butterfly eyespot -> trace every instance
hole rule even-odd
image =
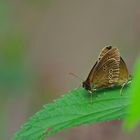
[[[112,79],[112,75],[109,75],[108,78],[111,79]]]
[[[109,73],[112,74],[113,73],[113,69],[109,69]]]

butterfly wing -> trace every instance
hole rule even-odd
[[[116,83],[119,77],[119,66],[120,56],[119,52],[117,48],[112,48],[107,52],[106,52],[104,56],[101,59],[97,60],[95,64],[91,70],[87,79],[83,84],[83,88],[84,87],[89,90],[91,90],[93,88],[98,88],[109,87],[113,85],[115,83]]]
[[[114,86],[117,82],[119,78],[119,62],[114,58],[112,58],[108,60],[101,66],[103,67],[97,68],[99,67],[98,65],[96,69],[98,69],[98,70],[94,72],[91,83],[92,83],[92,85],[94,89],[105,88]]]
[[[122,58],[121,56],[120,58],[120,71],[119,76],[118,85],[121,85],[125,83],[129,80],[129,73],[126,65],[123,59]]]
[[[113,58],[117,61],[120,62],[120,54],[118,48],[114,48],[110,49],[100,60],[97,61],[99,61],[98,64],[99,65],[98,68],[102,67],[105,62],[112,58]],[[97,68],[96,69],[97,71]]]
[[[120,58],[120,69],[119,67],[120,70],[118,82],[118,85],[122,85],[122,84],[127,82],[129,79],[130,78],[128,70],[126,65],[123,59],[122,58],[121,56]],[[112,46],[107,46],[109,47],[104,47],[101,52],[98,58],[101,59],[108,51],[112,49]]]
[[[98,59],[100,60],[108,51],[112,49],[112,46],[106,46],[108,47],[104,47],[99,55]]]
[[[93,67],[90,72],[88,77],[86,81],[88,81],[92,82],[94,79],[95,76],[96,78],[96,73],[98,73],[98,70],[102,67],[104,69],[106,69],[108,67],[104,65],[109,59],[114,58],[119,64],[120,58],[120,54],[118,49],[117,48],[113,48],[107,52],[100,60],[96,61],[95,65]]]

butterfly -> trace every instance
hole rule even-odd
[[[124,61],[120,55],[118,48],[110,46],[106,47],[104,47],[99,55],[98,59],[93,67],[90,72],[87,78],[83,83],[83,88],[84,88],[90,92],[88,93],[93,93],[94,91],[99,89],[110,88],[116,86],[122,86],[122,88],[127,84],[130,78],[130,76],[126,65]],[[121,90],[120,93],[122,90],[121,88]]]

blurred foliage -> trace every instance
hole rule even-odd
[[[25,87],[25,83],[27,82],[27,77],[29,76],[26,67],[25,69],[25,64],[24,59],[26,52],[25,41],[26,43],[25,38],[20,31],[14,30],[10,30],[0,42],[0,47],[1,45],[0,52],[0,64],[1,62],[0,69],[0,89],[1,91],[6,91],[8,94],[10,90],[10,95],[12,90],[19,89]],[[5,92],[0,92],[3,93],[5,94]]]
[[[9,16],[10,6],[9,7],[8,2],[4,0],[1,0],[0,3],[0,35],[1,39],[0,40],[2,39],[5,34],[9,29],[9,28],[10,24],[9,26],[10,20],[10,14]]]
[[[25,53],[25,46],[24,42],[25,44],[24,36],[19,32],[10,32],[0,43],[1,43],[0,54],[2,61],[3,64],[8,65],[13,65],[13,66],[21,64],[21,61],[23,61],[23,57]]]
[[[27,41],[24,34],[22,30],[20,29],[15,25],[14,26],[14,21],[10,18],[11,10],[10,3],[8,3],[8,1],[3,0],[1,1],[0,2],[0,47],[0,92],[2,96],[3,94],[3,97],[11,96],[13,94],[11,93],[16,93],[15,91],[22,88],[23,89],[28,85],[29,77],[29,70],[26,66],[25,64],[27,49],[26,45]]]
[[[81,88],[73,90],[65,94],[63,97],[56,100],[52,103],[45,105],[42,110],[41,110],[34,115],[28,122],[23,125],[21,129],[15,136],[14,140],[42,140],[46,137],[61,131],[67,128],[70,128],[84,124],[91,124],[99,122],[107,121],[124,118],[127,114],[127,108],[129,104],[129,87],[125,87],[123,91],[123,96],[120,95],[120,88],[116,89],[110,89],[99,91],[96,92],[97,96],[97,98],[95,94],[93,96],[93,101],[91,104],[91,95],[89,95],[85,89]]]
[[[138,124],[140,120],[140,59],[139,59],[136,64],[135,69],[133,80],[131,88],[131,93],[133,93],[131,98],[130,99],[131,104],[128,109],[129,113],[129,114],[126,120],[125,125],[126,129],[129,130],[133,130]]]
[[[14,16],[14,10],[11,8],[15,8],[12,2],[10,1],[5,0],[1,0],[0,3],[0,97],[1,95],[0,102],[0,114],[1,112],[0,119],[0,125],[1,123],[0,130],[0,139],[7,139],[8,136],[9,138],[9,126],[11,117],[8,113],[7,115],[8,110],[12,110],[11,108],[7,108],[10,96],[17,97],[18,97],[24,94],[25,94],[28,88],[31,88],[31,74],[30,67],[28,67],[28,62],[27,42],[27,38],[25,34],[26,31],[23,31],[22,26],[18,24],[15,17]],[[15,95],[19,95],[19,96],[15,96]]]

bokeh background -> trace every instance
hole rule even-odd
[[[119,48],[121,54],[128,66],[130,73],[132,73],[136,58],[137,58],[140,52],[140,1],[138,0],[87,0],[7,0],[1,0],[0,3],[0,125],[0,140],[10,140],[14,134],[26,120],[45,105],[69,90],[79,86],[83,82],[78,79],[69,75],[70,72],[75,73],[83,79],[85,79],[96,60],[100,51],[104,46],[111,45]],[[139,139],[139,130],[137,130],[131,134],[124,133],[122,129],[122,123],[120,120],[88,126],[81,126],[76,128],[70,129],[55,135],[48,138],[48,140],[69,140],[73,139],[80,140],[103,140],[134,140]]]

